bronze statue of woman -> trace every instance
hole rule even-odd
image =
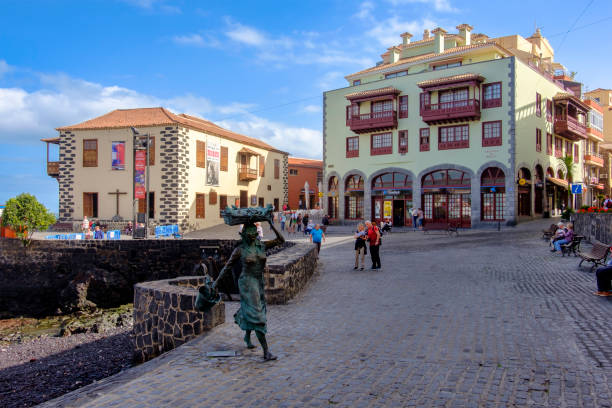
[[[266,339],[266,306],[264,284],[264,272],[266,264],[266,250],[284,243],[285,239],[268,219],[271,229],[277,234],[275,239],[263,242],[259,239],[256,225],[252,222],[244,224],[241,234],[242,240],[232,253],[228,261],[213,284],[214,289],[227,271],[231,271],[233,264],[240,259],[242,263],[242,272],[238,281],[241,302],[240,308],[233,317],[235,321],[245,333],[244,340],[249,349],[255,348],[251,341],[251,332],[255,331],[256,336],[262,346],[264,361],[274,360],[278,358],[270,353]]]

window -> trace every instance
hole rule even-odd
[[[320,182],[321,184],[323,180],[323,173],[321,172],[317,172],[317,186]]]
[[[483,122],[482,127],[482,147],[491,146],[501,146],[502,144],[501,125],[501,121],[494,121],[490,122]]]
[[[278,211],[279,209],[279,198],[274,198],[273,201],[273,205],[274,211]]]
[[[428,128],[422,128],[419,133],[419,137],[420,151],[429,151],[430,149],[430,129]]]
[[[196,196],[196,218],[205,218],[205,194],[199,193],[197,193]]]
[[[407,95],[405,96],[400,96],[399,99],[399,118],[408,118],[408,97]]]
[[[248,191],[244,190],[240,190],[239,203],[239,208],[248,208]]]
[[[402,71],[391,73],[385,75],[385,79],[388,79],[398,77],[405,76],[409,73],[407,72],[409,71],[405,70],[403,71]]]
[[[83,193],[83,215],[91,218],[98,218],[98,193]]]
[[[275,159],[274,162],[274,177],[275,179],[279,179],[280,177],[280,161],[279,159]]]
[[[424,92],[420,94],[420,108],[421,110],[425,109],[429,109],[430,101],[430,92]]]
[[[205,168],[206,155],[205,142],[197,140],[196,143],[196,166],[201,168]]]
[[[467,106],[468,94],[468,88],[461,88],[459,89],[444,91],[439,93],[439,105],[440,109],[444,109],[454,107]]]
[[[357,86],[361,84],[361,80],[354,80],[353,82],[353,86]]]
[[[220,171],[228,171],[228,148],[223,146],[221,146],[220,151]]]
[[[371,135],[371,150],[370,155],[392,154],[392,133],[388,133],[376,134]]]
[[[502,106],[501,91],[501,82],[494,83],[488,84],[483,85],[483,108],[493,108]]]
[[[555,150],[554,154],[556,158],[562,157],[563,153],[563,140],[557,137],[556,137],[554,142],[555,144]]]
[[[352,118],[354,117],[358,117],[359,115],[359,106],[356,102],[354,104],[346,106],[346,125],[349,126]]]
[[[547,144],[546,151],[547,155],[552,155],[552,135],[551,133],[547,133]]]
[[[536,150],[537,152],[541,152],[542,150],[542,133],[541,129],[536,129]]]
[[[222,217],[222,211],[225,210],[228,205],[227,204],[227,195],[220,195],[219,197],[219,201],[220,217]]]
[[[83,167],[98,167],[98,148],[97,139],[84,139],[83,142]]]
[[[548,122],[552,122],[553,114],[553,105],[552,100],[548,99],[546,101],[546,118]]]
[[[398,133],[398,151],[400,154],[404,154],[408,152],[408,131],[406,130],[400,130]]]
[[[580,145],[576,144],[574,146],[574,153],[573,160],[575,163],[579,163],[579,146]]]
[[[469,148],[469,125],[460,125],[458,126],[439,127],[439,132],[438,149],[441,150],[453,149],[462,148]]]
[[[483,173],[481,179],[481,206],[482,204],[481,216],[483,221],[504,221],[505,187],[505,176],[502,170],[496,167],[492,167],[486,169]]]
[[[346,211],[345,218],[350,219],[363,219],[363,205],[364,199],[362,195],[351,195],[346,197]]]
[[[589,122],[588,127],[589,127],[596,130],[600,132],[603,132],[603,117],[601,113],[593,110],[590,110],[588,114],[588,120]]]
[[[155,165],[155,137],[151,136],[150,135],[149,142],[150,143],[148,155],[149,159],[149,164],[150,166]]]
[[[260,177],[264,177],[265,175],[265,156],[261,155],[259,157],[259,173]]]
[[[265,206],[264,202],[264,198],[263,197],[259,197],[258,200],[258,206],[263,207]]]
[[[535,105],[536,111],[536,115],[537,117],[541,117],[541,94],[537,93],[536,94],[536,107]]]
[[[408,189],[412,188],[412,181],[410,176],[404,173],[396,172],[384,173],[376,177],[372,182],[372,190],[397,189]]]
[[[149,211],[148,218],[153,219],[155,214],[154,211],[155,206],[154,203],[154,192],[149,192]],[[146,199],[139,199],[138,202],[138,212],[141,213],[145,213],[146,211]]]
[[[568,141],[566,141],[565,144],[565,156],[572,155],[572,143]]]
[[[374,115],[373,117],[379,117],[375,115],[377,113],[388,112],[393,110],[393,101],[391,100],[386,100],[382,101],[372,102],[372,112]]]
[[[359,137],[348,137],[346,140],[346,157],[349,158],[354,157],[358,157],[359,155]]]
[[[290,175],[298,175],[298,170],[296,169],[290,169],[289,172]]]
[[[456,67],[458,67],[462,65],[462,62],[460,61],[454,61],[456,62],[451,62],[433,65],[432,68],[434,70],[438,70]]]

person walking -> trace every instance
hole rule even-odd
[[[280,216],[281,231],[284,232],[285,230],[286,219],[286,215],[285,212],[282,212]]]
[[[413,231],[417,231],[416,230],[418,227],[418,208],[414,207],[411,211],[412,221]]]
[[[377,226],[375,222],[366,221],[367,231],[368,240],[370,244],[370,252],[372,263],[372,269],[380,269],[381,265],[379,252],[380,242],[380,233]]]
[[[355,240],[355,263],[354,270],[361,269],[359,270],[364,270],[365,255],[367,255],[367,245],[366,247],[367,234],[363,224],[359,222],[357,230],[354,236]],[[359,263],[359,258],[361,258],[361,263]],[[358,266],[361,264],[361,267]]]
[[[316,224],[312,230],[310,232],[310,242],[314,243],[316,245],[317,249],[317,254],[319,254],[322,242],[325,242],[325,235],[319,224]]]
[[[304,229],[304,233],[306,236],[307,232],[306,231],[308,226],[309,220],[309,216],[307,212],[306,212],[302,219],[302,221]]]
[[[418,208],[417,211],[417,224],[419,229],[423,229],[424,212],[423,211],[421,208]]]
[[[296,221],[297,225],[297,232],[301,232],[302,224],[302,217],[301,213],[298,213]]]

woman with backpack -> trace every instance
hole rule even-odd
[[[379,230],[375,222],[366,221],[367,231],[368,240],[370,244],[370,253],[372,261],[372,269],[381,269],[381,264],[379,250],[381,242],[381,235]]]

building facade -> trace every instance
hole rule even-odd
[[[149,161],[149,218],[152,225],[177,224],[185,231],[204,228],[224,222],[219,211],[230,205],[244,207],[271,204],[280,209],[288,200],[288,185],[287,154],[257,139],[234,133],[205,120],[185,114],[175,114],[164,108],[122,109],[75,125],[58,128],[59,138],[43,139],[46,144],[59,144],[59,161],[47,163],[48,174],[59,181],[59,221],[79,221],[85,216],[101,220],[132,220],[134,212],[147,212],[145,199],[135,200],[135,158],[132,126],[141,134],[149,134],[151,142]]]
[[[588,107],[582,100],[574,82],[564,82],[554,73],[565,68],[554,61],[553,49],[539,31],[526,39],[518,35],[496,38],[471,33],[473,27],[463,24],[457,27],[458,33],[450,34],[440,28],[425,32],[422,40],[411,42],[411,33],[402,33],[402,43],[387,50],[378,65],[347,76],[349,87],[324,92],[324,185],[326,210],[340,220],[392,219],[395,225],[410,225],[410,208],[423,208],[426,223],[444,225],[452,223],[466,227],[515,222],[549,214],[558,214],[567,204],[569,182],[583,179],[583,152],[580,145],[587,139]],[[568,180],[566,168],[560,159],[565,156],[573,157],[573,180]]]
[[[318,193],[322,191],[323,169],[323,161],[317,160],[289,157],[288,161],[289,177],[288,175],[289,195],[288,206],[292,209],[313,209],[322,207],[321,198]]]

